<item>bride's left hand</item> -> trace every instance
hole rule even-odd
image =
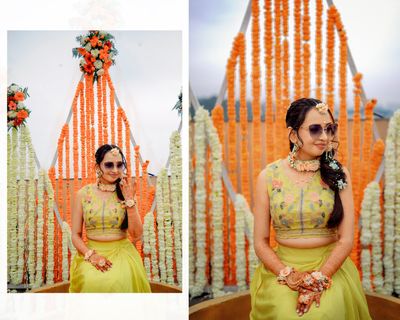
[[[134,198],[136,191],[134,186],[128,178],[124,174],[121,178],[120,185],[121,190],[123,195],[125,199],[126,200],[130,199],[134,199]]]

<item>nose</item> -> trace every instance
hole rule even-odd
[[[323,128],[322,133],[320,137],[320,139],[325,141],[326,140],[328,139],[328,136],[325,128],[324,130]]]

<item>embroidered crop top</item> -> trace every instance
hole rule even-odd
[[[107,199],[103,199],[97,195],[95,190],[96,186],[92,184],[84,186],[81,190],[83,193],[82,201],[83,217],[88,238],[92,236],[115,235],[126,235],[126,232],[120,229],[122,223],[125,215],[125,210],[121,205],[115,191]]]
[[[322,181],[319,169],[309,182],[303,186],[299,186],[292,181],[284,170],[283,163],[284,160],[280,159],[270,164],[266,168],[267,186],[270,202],[270,213],[273,226],[276,232],[276,236],[281,239],[323,237],[336,235],[337,228],[327,229],[327,223],[334,206],[334,192]]]

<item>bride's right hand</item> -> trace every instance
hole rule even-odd
[[[96,253],[90,257],[89,262],[98,270],[104,272],[109,270],[112,266],[112,262],[106,258]]]

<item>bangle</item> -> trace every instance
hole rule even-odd
[[[292,267],[288,266],[284,267],[286,268],[281,269],[277,277],[277,279],[279,283],[286,284],[286,279],[289,274],[293,272],[294,269]]]
[[[94,251],[96,250],[92,250],[90,249],[85,253],[84,258],[85,261],[89,261],[90,257],[97,252]]]
[[[332,284],[333,283],[332,279],[328,276],[324,275],[322,272],[318,271],[313,271],[311,274],[312,277],[322,285],[324,289],[328,289]]]
[[[124,206],[128,207],[126,208],[131,208],[135,206],[136,206],[136,200],[132,199],[127,199],[129,200],[126,200],[122,202]]]

